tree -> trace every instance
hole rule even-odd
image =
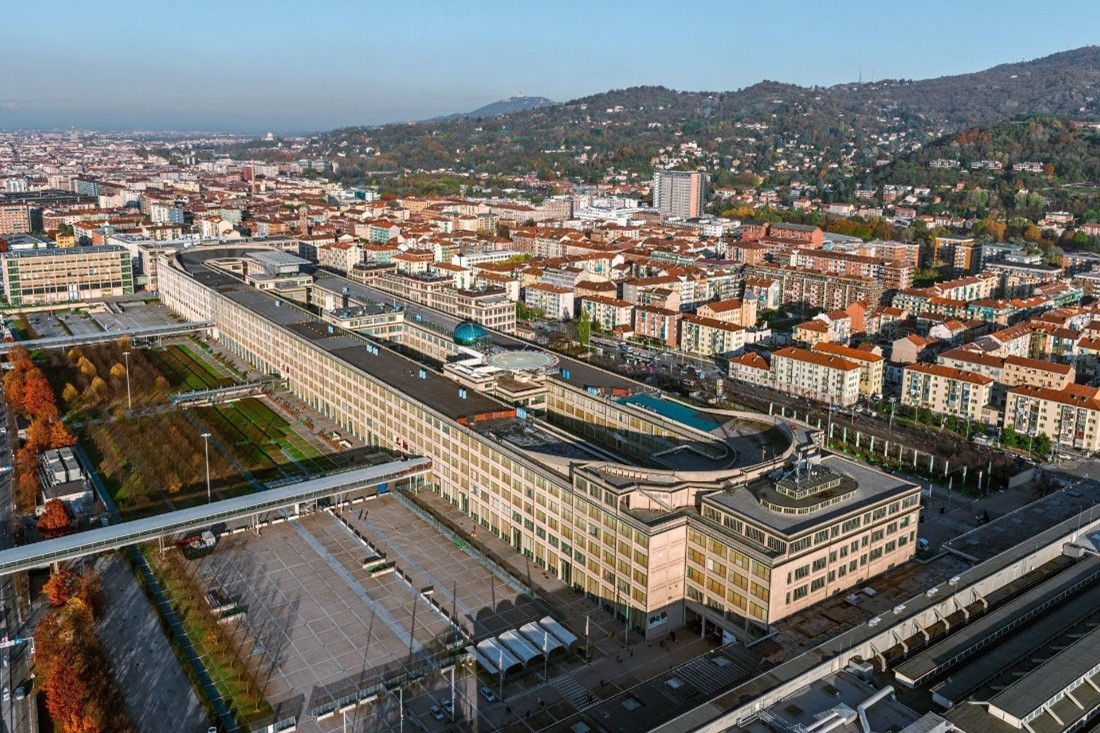
[[[15,346],[8,352],[8,361],[18,370],[24,370],[30,367],[32,364],[30,353],[24,346]]]
[[[1006,447],[1013,447],[1017,445],[1018,439],[1018,435],[1012,426],[1006,426],[1002,432],[1001,437],[1001,443]]]
[[[587,310],[582,307],[577,324],[577,328],[578,340],[581,346],[587,349],[591,335],[591,324]]]
[[[78,370],[86,377],[95,377],[97,372],[95,365],[85,356],[81,356],[77,363]]]
[[[111,368],[109,373],[112,378],[118,379],[122,379],[126,374],[126,370],[124,366],[120,363],[115,363]]]
[[[4,394],[10,407],[17,412],[23,412],[23,396],[25,388],[25,374],[23,369],[12,369],[5,374],[2,381]]]
[[[28,511],[34,506],[39,487],[38,481],[35,473],[32,471],[20,473],[16,483],[16,502],[18,507],[22,510]]]
[[[27,373],[24,386],[23,403],[24,412],[32,416],[42,417],[56,414],[56,402],[51,386],[41,370],[34,368]]]
[[[96,376],[91,382],[90,387],[91,391],[98,396],[105,392],[107,388],[106,382],[100,377]]]
[[[48,539],[67,535],[72,532],[71,519],[69,512],[64,503],[58,499],[50,499],[46,504],[43,512],[38,521],[38,528],[42,535]]]
[[[49,448],[60,448],[75,445],[76,441],[75,437],[64,423],[60,420],[55,420],[51,425],[49,443]]]
[[[74,595],[77,577],[75,573],[67,569],[63,569],[51,575],[44,585],[42,591],[51,606],[56,607],[65,605]]]
[[[73,404],[79,397],[79,392],[75,386],[67,382],[62,392],[62,399],[67,404]]]
[[[1045,459],[1050,455],[1052,446],[1051,439],[1045,434],[1040,432],[1034,439],[1031,449],[1032,454]]]
[[[50,447],[51,425],[49,421],[43,418],[35,418],[27,428],[27,437],[26,444],[35,453],[40,453]]]

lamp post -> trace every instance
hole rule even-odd
[[[206,431],[200,435],[204,440],[205,463],[206,471],[206,484],[208,496],[208,505],[212,499],[211,492],[210,467],[209,460],[209,439],[212,435]]]
[[[128,411],[132,412],[132,406],[131,391],[129,369],[129,362],[130,352],[126,350],[123,354],[125,362],[126,378],[127,391]]]

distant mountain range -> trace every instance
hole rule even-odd
[[[531,97],[523,95],[518,95],[488,104],[469,112],[459,113],[432,118],[429,122],[436,122],[464,118],[489,118],[521,112],[554,105],[554,101],[545,97],[537,96]]]
[[[655,86],[616,90],[557,104],[541,98],[514,98],[462,115],[416,123],[339,129],[313,138],[305,152],[312,157],[339,157],[338,177],[348,182],[363,181],[374,171],[449,171],[462,175],[474,173],[507,174],[594,181],[604,180],[611,173],[644,180],[656,165],[709,169],[715,185],[779,185],[793,181],[817,186],[840,199],[866,178],[865,172],[957,130],[1030,114],[1090,118],[1100,113],[1100,47],[1092,46],[967,74],[920,81],[892,80],[809,88],[767,80],[733,92],[683,92]],[[259,145],[232,150],[237,155],[266,154]]]

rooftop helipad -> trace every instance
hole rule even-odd
[[[529,350],[510,350],[493,353],[487,356],[486,360],[491,366],[508,371],[525,371],[548,370],[557,366],[558,360],[554,355],[545,352]]]

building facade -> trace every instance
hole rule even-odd
[[[701,216],[704,211],[706,180],[705,174],[697,171],[680,171],[660,170],[655,172],[652,186],[653,204],[663,217],[692,218]]]
[[[721,437],[662,416],[651,400],[644,409],[622,395],[649,393],[644,386],[564,357],[559,370],[537,381],[545,396],[544,420],[521,414],[489,380],[483,391],[468,388],[377,343],[348,332],[328,330],[310,311],[300,310],[271,293],[245,289],[234,275],[204,268],[202,259],[214,253],[190,250],[159,262],[163,302],[182,317],[214,321],[221,344],[260,370],[279,374],[297,397],[365,441],[431,457],[434,469],[428,486],[487,531],[505,540],[542,570],[588,596],[647,636],[663,634],[692,620],[753,639],[763,635],[771,623],[820,598],[839,592],[913,556],[920,487],[836,456],[822,456],[811,434],[797,436],[786,422],[760,415],[713,413],[716,419],[737,420],[742,427],[785,436],[783,441],[729,469],[730,450]],[[439,330],[406,317],[401,345],[438,359],[461,352]],[[699,464],[675,468],[659,465],[662,453],[690,444]],[[557,447],[548,453],[509,438],[511,430],[534,431]],[[798,454],[800,470],[779,480],[772,475]]]
[[[130,294],[134,293],[134,275],[130,253],[121,246],[109,245],[96,247],[77,247],[61,249],[37,249],[3,253],[0,257],[5,297],[9,304],[21,306],[87,300]]]
[[[985,376],[937,364],[912,364],[904,370],[901,400],[902,404],[911,407],[927,409],[936,414],[951,415],[977,421],[981,420],[983,408],[988,404],[993,380]]]
[[[788,346],[773,353],[770,368],[772,384],[776,389],[810,398],[817,401],[843,406],[848,406],[858,402],[861,370],[858,364],[838,356]]]

